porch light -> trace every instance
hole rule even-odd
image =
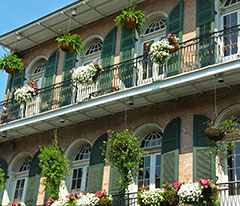
[[[77,9],[73,9],[72,12],[72,16],[76,16],[77,15],[76,10]]]
[[[4,131],[1,136],[3,137],[1,138],[6,138],[7,136],[7,131]]]
[[[219,74],[218,77],[218,83],[224,83],[224,79],[223,74]]]
[[[134,104],[134,98],[133,97],[129,97],[127,101],[127,103],[129,106],[133,106]]]
[[[22,38],[21,33],[20,35],[17,31],[16,36],[17,34],[17,41],[21,40]]]

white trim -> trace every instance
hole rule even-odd
[[[159,132],[163,133],[163,129],[156,123],[145,123],[141,125],[134,130],[133,135],[134,136],[138,136],[136,137],[140,136],[138,137],[143,138],[149,133],[154,131],[152,130],[155,130]]]

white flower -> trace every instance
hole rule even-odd
[[[154,62],[161,65],[162,64],[166,63],[166,62],[170,56],[169,51],[175,47],[171,45],[170,45],[167,39],[163,39],[161,40],[156,42],[152,44],[150,48],[150,52],[149,53],[152,60]]]
[[[198,183],[194,182],[196,183],[186,183],[182,185],[181,186],[178,192],[178,194],[180,198],[183,202],[199,202],[199,201],[202,196],[202,192],[201,188],[200,188]]]
[[[21,104],[26,104],[27,102],[31,102],[33,98],[36,94],[36,90],[33,88],[27,85],[26,85],[22,87],[15,90],[17,91],[14,92],[14,96],[17,102]]]
[[[143,204],[145,205],[149,205],[160,206],[161,202],[163,202],[165,200],[163,195],[164,193],[164,189],[160,189],[159,188],[149,191],[145,191],[141,193],[140,194],[140,198]]]
[[[98,205],[99,201],[99,198],[94,196],[96,195],[95,194],[89,193],[88,193],[85,195],[81,194],[80,197],[81,198],[77,200],[77,204],[75,205],[80,206],[93,206]]]
[[[77,69],[73,70],[72,77],[73,81],[78,82],[76,83],[85,84],[83,83],[89,84],[93,83],[93,77],[96,73],[97,70],[93,64],[88,64],[90,65],[78,67]]]

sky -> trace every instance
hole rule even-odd
[[[10,31],[22,26],[50,13],[67,5],[77,1],[78,0],[37,0],[39,1],[33,0],[0,0],[1,9],[0,16],[0,36]],[[0,71],[0,101],[4,100],[4,95],[6,86],[7,78],[8,76],[5,71]],[[6,52],[0,45],[0,59]]]

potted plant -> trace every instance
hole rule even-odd
[[[99,191],[95,194],[96,195],[94,196],[99,198],[99,205],[102,206],[111,206],[111,204],[113,200],[113,198],[108,195],[107,194],[105,190],[101,191]]]
[[[70,73],[72,73],[72,78],[74,82],[81,84],[90,84],[97,80],[97,79],[99,75],[103,70],[102,66],[98,65],[100,64],[96,62],[93,63],[86,66],[83,66],[69,70]]]
[[[57,39],[56,39],[58,43],[59,49],[65,52],[69,52],[73,51],[74,53],[78,53],[83,50],[84,45],[83,47],[82,38],[77,34],[72,34],[67,31],[63,31],[61,36],[57,37]]]
[[[177,51],[178,49],[179,51],[179,38],[176,37],[176,34],[174,34],[172,35],[171,33],[167,35],[167,39],[170,45],[172,45],[174,48],[169,51],[170,55],[171,54]]]
[[[139,35],[141,35],[144,22],[146,19],[145,13],[141,10],[136,10],[136,3],[134,6],[128,7],[124,10],[122,10],[121,14],[115,18],[115,21],[117,25],[121,28],[123,27],[129,30],[137,28],[136,29]]]
[[[106,160],[115,170],[119,172],[120,176],[118,180],[119,180],[120,185],[118,186],[121,188],[128,188],[128,187],[133,181],[133,177],[135,177],[138,173],[141,168],[138,167],[139,165],[142,161],[142,157],[145,153],[143,149],[141,148],[141,144],[139,140],[139,138],[132,136],[132,135],[128,130],[124,130],[121,132],[113,131],[109,130],[108,132],[109,136],[109,140],[108,141],[104,143],[104,147],[102,148],[107,148],[107,150],[103,149],[103,154],[105,155],[106,159]]]
[[[24,69],[24,65],[22,61],[22,59],[18,58],[17,55],[16,55],[12,53],[8,54],[5,54],[3,58],[0,59],[0,70],[4,70],[3,69],[8,73],[11,74],[18,73],[20,74],[23,70]]]
[[[10,206],[25,206],[27,205],[23,202],[15,201],[11,202],[7,205]]]

